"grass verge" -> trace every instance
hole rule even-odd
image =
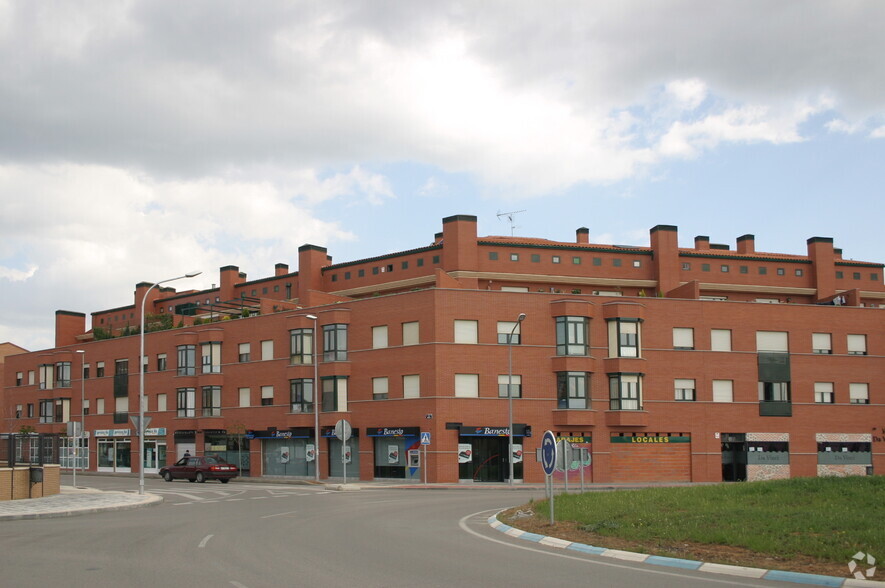
[[[777,481],[575,494],[557,496],[555,502],[556,526],[561,533],[550,532],[547,500],[520,507],[535,513],[531,520],[501,516],[503,522],[515,527],[553,536],[570,535],[563,538],[597,545],[677,557],[691,557],[711,561],[844,576],[850,559],[860,550],[881,558],[885,557],[885,476],[837,478],[799,478]]]

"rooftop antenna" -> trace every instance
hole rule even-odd
[[[519,211],[503,212],[498,211],[497,216],[500,221],[502,217],[506,217],[510,223],[511,232],[511,236],[514,236],[514,229],[517,228],[514,222],[514,218],[516,214],[521,213],[527,210],[517,210]]]

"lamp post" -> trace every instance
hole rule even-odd
[[[515,331],[526,317],[526,313],[520,313],[508,336],[508,400],[509,416],[508,439],[508,452],[509,474],[508,484],[512,486],[514,481],[513,450],[513,406],[512,383],[512,347],[513,349],[512,339]]]
[[[201,274],[201,271],[194,271],[184,275],[160,281],[152,284],[144,294],[141,302],[140,319],[139,392],[139,417],[137,426],[139,439],[139,494],[144,495],[144,435],[145,431],[144,420],[144,381],[145,367],[144,362],[145,356],[144,352],[145,342],[145,306],[147,297],[152,289],[162,284],[181,279],[194,277]]]
[[[81,360],[81,409],[80,428],[75,438],[75,452],[73,474],[73,487],[77,486],[76,478],[77,466],[79,459],[81,442],[85,426],[85,382],[86,376],[85,365],[85,350],[76,350],[76,353],[80,354]]]
[[[312,348],[314,373],[313,390],[314,422],[315,426],[314,430],[315,452],[314,456],[315,472],[315,481],[319,482],[320,478],[319,465],[319,402],[318,404],[319,394],[318,365],[319,358],[318,349],[318,317],[315,315],[306,315],[304,317],[313,321],[313,350]]]

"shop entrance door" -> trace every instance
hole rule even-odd
[[[159,469],[166,464],[166,443],[154,440],[146,440],[144,448],[144,459],[143,461],[145,473],[158,473]]]
[[[722,450],[722,481],[746,481],[747,477],[747,443],[745,434],[731,434],[723,433],[721,446]]]
[[[472,462],[468,465],[472,466],[472,481],[477,482],[504,482],[510,476],[506,459],[508,450],[508,437],[472,437],[472,443],[473,451]]]

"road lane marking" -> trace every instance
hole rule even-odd
[[[203,539],[198,546],[200,548],[204,548],[209,541],[214,535],[210,534],[203,538]]]
[[[260,517],[263,519],[271,518],[279,516],[285,516],[293,514],[297,512],[298,511],[290,511],[286,512],[267,515]]]
[[[241,583],[233,580],[231,580],[230,583],[232,585],[236,588],[248,588],[248,587]]]

